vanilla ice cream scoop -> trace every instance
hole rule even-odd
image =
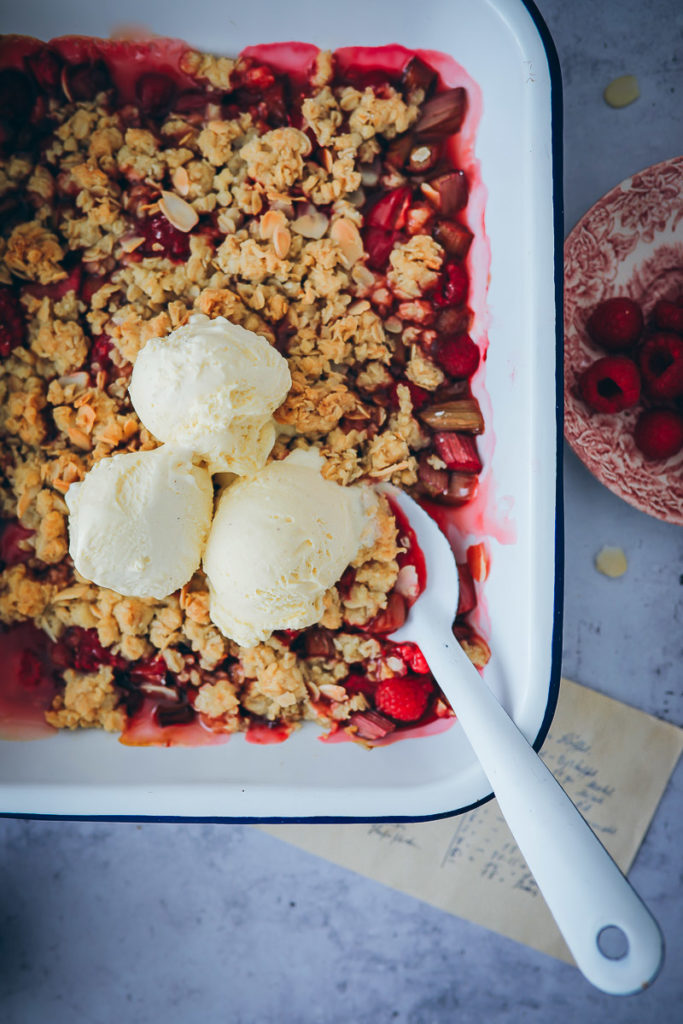
[[[271,463],[255,475],[232,483],[220,496],[203,559],[210,590],[210,617],[222,632],[242,646],[252,646],[278,629],[300,629],[319,621],[323,612],[323,597],[363,548],[369,548],[377,537],[378,498],[367,484],[344,487],[321,477],[322,459],[316,452],[295,451],[284,460]]]
[[[253,473],[264,465],[275,441],[276,430],[271,414],[285,399],[292,383],[287,362],[266,339],[222,317],[211,319],[203,314],[196,314],[166,337],[149,340],[137,357],[129,386],[131,401],[142,423],[159,441],[176,443],[197,453],[208,461],[211,472]]]
[[[69,511],[70,554],[79,573],[96,584],[126,596],[164,599],[187,582],[199,566],[213,511],[213,487],[208,470],[193,465],[191,453],[170,445],[164,445],[154,450],[121,454],[99,460],[81,482],[71,484],[65,498]]]

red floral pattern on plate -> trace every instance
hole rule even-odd
[[[612,416],[592,413],[579,396],[577,385],[579,375],[591,362],[605,354],[592,343],[584,326],[594,305],[613,296],[629,296],[642,305],[646,319],[658,299],[673,299],[683,294],[683,156],[646,169],[613,188],[587,212],[565,241],[564,358],[565,435],[572,448],[594,476],[622,499],[648,514],[673,523],[683,524],[683,452],[665,461],[648,462],[634,445],[633,430],[640,406]]]

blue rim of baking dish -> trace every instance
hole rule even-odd
[[[564,574],[563,459],[564,412],[563,363],[563,256],[564,226],[562,144],[563,120],[561,69],[557,52],[549,30],[533,0],[521,0],[537,30],[547,59],[550,81],[551,135],[553,206],[556,369],[556,467],[553,624],[551,642],[551,660],[548,699],[543,720],[533,743],[534,750],[539,751],[545,740],[555,713],[559,694],[561,669]],[[353,816],[249,816],[92,815],[7,812],[0,811],[0,817],[26,820],[163,823],[248,824],[321,824],[404,823],[436,820],[460,815],[488,803],[494,797],[492,793],[464,807],[427,815]]]

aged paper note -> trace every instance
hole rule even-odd
[[[271,825],[257,826],[279,838],[483,926],[559,958],[572,959],[494,800],[482,807],[461,816],[414,824]],[[683,747],[683,730],[568,680],[562,680],[557,712],[541,755],[624,873],[630,868]]]

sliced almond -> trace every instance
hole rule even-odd
[[[63,480],[68,484],[72,483],[81,478],[81,472],[76,464],[71,462],[64,467],[63,476]]]
[[[376,185],[379,180],[381,168],[379,161],[368,164],[361,165],[360,169],[362,186],[371,187]]]
[[[403,326],[401,320],[395,316],[390,316],[384,323],[385,332],[386,331],[392,334],[397,334],[401,333]]]
[[[627,560],[623,550],[618,547],[603,547],[597,555],[595,559],[595,565],[598,571],[610,578],[618,578],[622,576],[626,573],[628,566]]]
[[[114,446],[118,445],[124,437],[120,425],[116,422],[111,422],[102,432],[100,436],[100,440],[107,444]]]
[[[356,208],[360,208],[364,206],[366,201],[366,195],[364,190],[361,186],[353,192],[346,195],[346,201]]]
[[[610,82],[604,91],[603,96],[606,103],[613,108],[622,108],[629,105],[639,98],[640,94],[638,80],[634,75],[623,75]]]
[[[272,239],[277,228],[285,228],[287,222],[283,211],[271,209],[266,212],[261,218],[259,224],[259,229],[260,237],[265,240]]]
[[[21,519],[29,508],[32,502],[34,496],[30,490],[25,490],[22,494],[17,503],[16,513],[18,518]]]
[[[286,218],[290,219],[294,217],[294,207],[292,202],[286,197],[274,199],[272,202],[272,209],[283,213]]]
[[[58,379],[61,386],[66,387],[70,385],[74,385],[77,387],[86,387],[88,382],[88,374],[84,371],[77,371],[71,374],[64,375]],[[81,396],[73,403],[75,405],[80,402],[88,400],[88,397]]]
[[[76,425],[80,428],[87,434],[91,434],[96,418],[96,414],[93,408],[87,404],[83,404],[79,409],[76,416]]]
[[[352,267],[361,257],[364,251],[361,236],[355,224],[347,218],[340,218],[331,225],[330,236],[338,245],[341,251],[342,260],[347,269]]]
[[[131,253],[144,243],[144,237],[134,236],[130,237],[121,239],[119,243],[124,253]]]
[[[178,703],[179,697],[176,691],[162,684],[158,684],[150,681],[146,681],[139,684],[139,689],[148,695],[165,701],[171,703]]]
[[[327,216],[319,211],[304,213],[291,223],[291,230],[304,238],[318,240],[323,237],[329,225],[329,220]]]
[[[282,226],[277,226],[273,234],[272,241],[275,252],[279,259],[283,259],[287,256],[291,243],[291,235],[288,229]]]
[[[438,147],[424,144],[416,147],[411,151],[409,161],[409,169],[417,173],[430,169],[436,161],[434,154],[435,150],[438,156]]]
[[[387,288],[381,287],[374,289],[372,293],[372,301],[378,306],[390,306],[392,302],[393,296]]]
[[[185,167],[179,166],[175,171],[172,177],[172,180],[174,187],[180,196],[187,196],[190,188],[190,181],[188,173]]]
[[[62,603],[74,600],[81,600],[87,597],[89,592],[89,588],[87,584],[81,583],[77,583],[58,592],[52,599],[52,603]]]
[[[84,450],[90,450],[91,446],[91,441],[88,435],[82,430],[76,427],[70,427],[68,430],[68,435],[70,440],[75,446]]]
[[[375,275],[365,266],[360,264],[353,267],[352,279],[362,288],[371,288],[375,282]]]
[[[69,85],[69,74],[68,76],[69,69],[69,65],[64,65],[61,72],[61,86],[66,98],[69,102],[73,102],[73,97]]]
[[[339,702],[346,700],[347,694],[343,686],[328,683],[324,683],[319,686],[320,693],[332,701]]]
[[[366,311],[371,309],[371,305],[367,300],[361,299],[348,306],[346,312],[351,315],[359,315]]]
[[[334,161],[332,154],[328,149],[322,149],[321,153],[322,155],[322,162],[325,169],[329,174],[331,172]]]
[[[438,208],[439,200],[439,192],[429,182],[423,182],[420,187],[423,194],[435,208]]]
[[[174,193],[162,191],[159,203],[159,209],[169,222],[180,231],[187,233],[198,223],[198,213],[183,199]]]

